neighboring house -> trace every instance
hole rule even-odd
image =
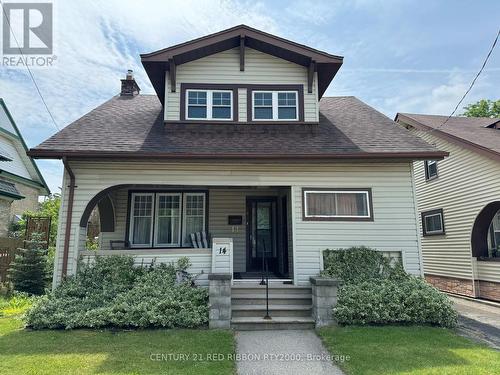
[[[440,149],[448,151],[450,156],[440,161],[425,161],[415,162],[414,166],[419,212],[421,216],[421,239],[425,276],[427,280],[442,290],[468,296],[485,298],[500,301],[500,118],[481,118],[451,117],[443,127],[446,116],[425,115],[402,113],[398,113],[395,120],[412,132]]]
[[[11,223],[20,219],[22,214],[27,210],[36,210],[38,206],[38,197],[50,194],[49,190],[42,176],[33,159],[26,154],[28,149],[16,125],[3,100],[0,97],[0,237],[6,237]]]
[[[206,285],[208,272],[231,272],[235,279],[260,279],[264,254],[272,277],[308,287],[310,278],[320,273],[322,249],[365,245],[401,257],[407,270],[421,275],[416,209],[412,176],[412,161],[441,159],[447,155],[401,128],[388,118],[354,97],[322,97],[341,65],[343,59],[245,26],[239,26],[140,57],[157,95],[139,95],[139,88],[130,71],[122,82],[122,92],[28,152],[35,158],[62,158],[65,168],[54,275],[56,283],[65,275],[75,273],[79,256],[91,257],[96,253],[85,251],[86,228],[91,211],[98,206],[101,223],[101,254],[131,254],[141,263],[175,260],[184,255],[190,258],[193,272],[203,272],[198,283]],[[209,240],[224,237],[231,257],[213,256]]]

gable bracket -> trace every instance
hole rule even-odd
[[[312,93],[313,86],[314,74],[316,67],[316,62],[313,60],[311,60],[308,67],[308,93]]]
[[[240,43],[239,47],[240,61],[240,71],[244,71],[245,69],[245,37],[244,35],[240,35]]]
[[[176,92],[176,65],[174,60],[173,58],[168,60],[169,62],[169,69],[171,88],[171,92]]]

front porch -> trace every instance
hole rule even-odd
[[[212,238],[230,238],[233,244],[232,265],[233,279],[240,281],[261,279],[263,269],[267,266],[270,278],[293,282],[292,222],[291,217],[291,188],[282,186],[272,187],[225,187],[152,185],[122,185],[100,191],[87,205],[80,221],[80,229],[85,230],[87,241],[79,240],[79,255],[85,260],[97,255],[132,255],[138,264],[148,264],[152,262],[171,262],[185,256],[189,258],[192,265],[190,272],[199,275],[197,280],[200,285],[208,285],[207,275],[214,270],[212,255]],[[92,229],[97,226],[101,229],[93,249],[89,250],[89,236],[93,238]],[[196,234],[206,235],[206,240],[197,241]]]

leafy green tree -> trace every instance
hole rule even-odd
[[[14,290],[35,295],[40,295],[44,293],[45,287],[48,280],[47,269],[47,260],[45,246],[45,241],[42,240],[42,235],[38,233],[33,233],[31,240],[26,242],[25,248],[18,249],[19,253],[15,257],[9,268],[8,273],[9,278],[13,285]]]
[[[465,107],[464,106],[465,112],[462,114],[467,117],[481,117],[500,118],[500,100],[495,101],[483,99],[475,103],[470,104]]]

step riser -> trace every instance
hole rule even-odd
[[[311,317],[311,310],[274,310],[269,312],[270,317]],[[261,310],[232,310],[232,317],[264,317],[266,313],[265,309]]]
[[[281,288],[269,288],[269,293],[271,294],[275,293],[286,294],[307,294],[311,295],[312,293],[311,288],[289,288],[285,289]],[[232,294],[239,294],[237,295],[246,294],[265,294],[265,288],[232,288]]]
[[[269,304],[276,305],[312,305],[312,298],[290,299],[281,298],[277,299],[275,298],[271,299],[269,299]],[[244,299],[238,298],[240,299],[232,299],[232,305],[266,305],[266,298],[248,298]]]
[[[243,331],[266,330],[307,330],[316,328],[314,323],[252,323],[232,323],[231,326],[232,329]]]

